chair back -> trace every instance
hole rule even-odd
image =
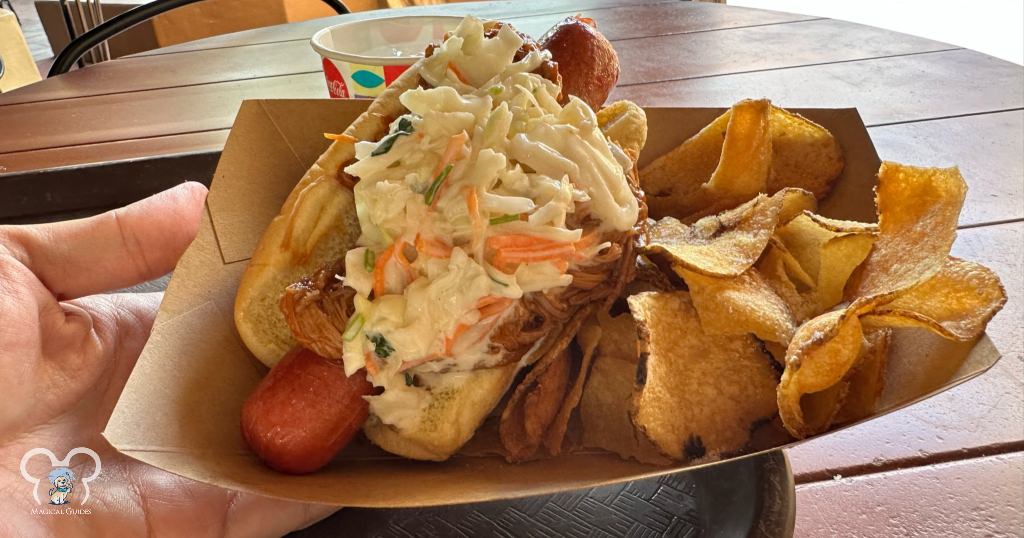
[[[12,11],[0,8],[0,93],[7,92],[40,80],[40,74],[29,50],[28,45],[22,33],[21,28],[15,15]]]
[[[100,23],[94,27],[73,39],[55,58],[50,68],[48,76],[53,76],[65,73],[86,54],[121,32],[163,13],[202,0],[154,0],[113,17]],[[350,12],[340,0],[321,0],[339,14],[346,14]],[[63,5],[70,0],[59,0]],[[71,0],[78,4],[83,0]],[[96,0],[84,0],[87,2]]]

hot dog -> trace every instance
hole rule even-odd
[[[274,469],[305,473],[323,464],[348,441],[354,424],[362,424],[366,437],[387,451],[415,459],[444,460],[465,443],[512,383],[517,371],[564,338],[565,323],[586,304],[614,297],[631,275],[634,239],[645,212],[635,181],[635,161],[640,148],[624,148],[607,141],[590,106],[568,88],[585,88],[586,98],[600,106],[617,78],[617,58],[590,52],[610,46],[596,31],[578,32],[579,21],[563,23],[545,39],[565,58],[556,66],[551,53],[504,25],[467,17],[446,42],[429,48],[427,57],[409,69],[329,148],[297,186],[263,236],[242,279],[236,300],[235,321],[245,344],[264,362],[272,365],[283,350],[298,345],[314,350],[290,354],[288,363],[276,367],[248,401],[242,427],[247,441]],[[314,419],[320,404],[304,403],[311,390],[302,372],[334,377],[330,384],[343,392],[335,408]],[[296,434],[302,443],[278,442],[269,432],[277,426]],[[350,376],[344,380],[324,364],[332,360]],[[571,80],[589,72],[602,73],[585,84]],[[287,394],[304,394],[293,404],[279,402]],[[633,129],[647,130],[641,110],[633,105],[641,122]],[[564,76],[558,74],[571,62],[579,64]],[[298,412],[276,409],[277,405],[300,407]],[[582,52],[573,58],[566,53],[575,46]]]
[[[243,439],[270,468],[288,473],[297,474],[314,471],[329,462],[359,431],[368,416],[368,404],[363,397],[372,394],[373,388],[367,381],[363,370],[346,377],[342,364],[324,358],[307,349],[297,348],[279,362],[258,385],[243,407],[241,420]]]

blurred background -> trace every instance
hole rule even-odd
[[[750,7],[819,16],[855,22],[936,40],[971,49],[1024,66],[1024,0],[978,0],[966,2],[959,0],[728,0],[729,5]]]
[[[907,33],[972,49],[1019,64],[1024,64],[1024,0],[980,0],[969,2],[956,0],[709,0],[718,3],[835,18]],[[334,15],[333,10],[320,0],[205,0],[158,16],[109,40],[107,47],[112,58],[219,34]],[[68,43],[68,23],[78,32],[103,20],[153,0],[101,0],[65,0],[71,16],[66,18],[60,7],[62,0],[0,0],[0,55],[8,58],[8,69],[14,69],[17,63],[10,61],[17,48],[22,51],[21,69],[28,72],[22,80],[22,85],[39,79],[39,73],[45,74],[55,54]],[[397,8],[415,5],[447,3],[453,0],[343,0],[350,11]]]

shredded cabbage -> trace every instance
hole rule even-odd
[[[551,56],[547,51],[533,51],[513,62],[524,40],[504,24],[494,37],[486,38],[483,20],[467,16],[444,43],[421,63],[421,75],[432,87],[407,90],[398,97],[408,112],[390,124],[391,142],[357,142],[355,160],[344,169],[358,180],[354,193],[362,233],[357,247],[346,254],[346,284],[356,290],[356,311],[363,317],[362,335],[345,342],[344,358],[347,374],[366,366],[371,382],[385,391],[368,399],[372,412],[384,422],[400,428],[414,427],[429,393],[444,377],[492,364],[498,356],[488,346],[490,332],[513,310],[507,306],[529,292],[540,292],[572,284],[567,268],[579,256],[595,256],[607,243],[575,250],[583,230],[568,228],[566,217],[579,209],[593,215],[604,230],[629,230],[636,221],[639,207],[626,182],[624,156],[610,145],[598,128],[594,111],[574,97],[564,107],[556,100],[561,88],[533,72]],[[368,248],[377,262],[369,271],[365,263]],[[376,357],[382,341],[394,351]]]

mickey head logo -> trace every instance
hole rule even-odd
[[[40,478],[32,476],[27,469],[27,464],[32,457],[39,455],[48,455],[52,468],[69,467],[73,457],[80,454],[88,455],[94,462],[94,470],[90,475],[81,477],[79,481],[85,493],[80,504],[84,505],[88,500],[90,491],[88,483],[98,477],[101,471],[101,463],[98,453],[86,447],[77,447],[68,452],[62,460],[58,460],[53,452],[45,448],[34,448],[25,453],[20,462],[20,471],[23,478],[33,485],[32,494],[37,504],[42,504],[38,493]],[[65,488],[67,480],[65,480]]]

